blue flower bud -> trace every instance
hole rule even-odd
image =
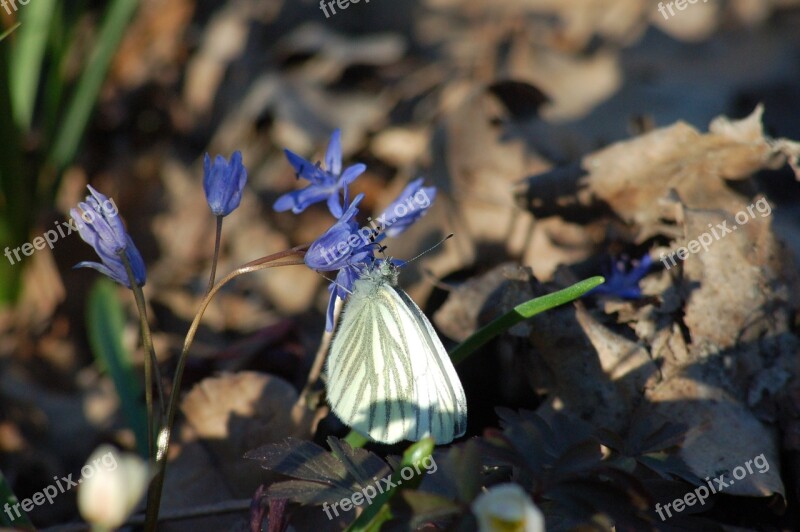
[[[118,212],[113,201],[97,191],[88,185],[91,195],[86,197],[86,202],[79,202],[78,207],[69,210],[82,239],[91,245],[103,263],[85,261],[78,264],[74,268],[85,267],[93,268],[127,287],[131,288],[127,272],[121,254],[127,258],[131,266],[136,284],[140,286],[144,285],[146,280],[146,271],[143,259],[118,217]],[[114,206],[113,212],[108,205]]]
[[[235,151],[228,162],[222,155],[217,155],[212,162],[208,154],[205,154],[204,163],[204,188],[207,200],[213,214],[217,216],[226,216],[239,206],[247,176],[246,170],[242,163],[242,157],[240,151]]]

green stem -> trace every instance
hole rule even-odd
[[[370,441],[370,439],[354,430],[352,430],[345,436],[344,440],[352,447],[356,448],[364,447],[363,446]]]
[[[140,326],[142,338],[145,349],[144,363],[145,381],[145,393],[147,413],[148,451],[148,457],[154,457],[153,448],[153,428],[156,420],[154,416],[152,388],[154,379],[159,397],[159,425],[163,424],[164,418],[164,394],[157,359],[152,341],[152,336],[147,317],[146,306],[142,287],[137,284],[132,267],[124,249],[119,254],[127,273],[131,289],[134,295],[140,320]]]
[[[457,346],[449,353],[453,364],[459,364],[479,348],[498,335],[517,324],[542,312],[575,300],[606,281],[602,276],[596,276],[584,280],[562,290],[537,298],[530,300],[515,307],[510,311],[494,320],[474,333],[462,343]]]
[[[216,229],[214,253],[213,257],[209,282],[206,293],[207,294],[211,291],[214,285],[215,275],[219,256],[222,226],[224,217],[221,215],[216,215]]]
[[[182,350],[177,363],[167,413],[166,422],[162,426],[158,436],[156,458],[156,473],[149,488],[145,521],[145,530],[149,532],[156,530],[160,506],[160,501],[165,477],[171,432],[177,410],[182,378],[189,351],[201,319],[211,300],[222,287],[234,278],[244,274],[272,267],[303,264],[303,257],[308,245],[294,248],[252,261],[237,269],[225,277],[210,290],[203,300],[186,336]]]

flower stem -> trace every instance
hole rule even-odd
[[[125,267],[131,288],[134,295],[140,320],[140,326],[142,338],[145,349],[144,363],[145,381],[145,394],[147,411],[148,443],[148,457],[154,457],[153,448],[153,429],[155,421],[153,406],[153,394],[152,387],[155,380],[159,401],[159,425],[163,424],[165,413],[164,409],[165,401],[157,359],[152,341],[152,336],[147,317],[146,308],[142,287],[137,284],[130,262],[124,250],[122,250],[119,255]]]
[[[157,440],[156,463],[156,472],[149,489],[145,522],[145,531],[155,531],[158,519],[161,495],[165,477],[172,426],[176,415],[182,378],[190,347],[196,334],[201,319],[211,300],[222,287],[237,276],[271,267],[303,264],[303,257],[308,246],[304,245],[258,259],[246,264],[230,273],[212,288],[203,299],[186,336],[182,350],[178,359],[167,411],[166,422],[162,425]]]
[[[333,337],[333,331],[325,331],[323,335],[317,352],[308,375],[306,383],[299,395],[297,400],[292,408],[291,418],[298,426],[303,424],[305,420],[311,416],[312,410],[316,410],[316,405],[309,405],[309,397],[320,378],[331,342]],[[343,301],[337,297],[334,306],[333,322],[335,326],[341,313],[343,305]]]
[[[224,216],[220,215],[216,215],[216,225],[215,244],[210,276],[206,294],[210,292],[214,286],[215,276],[219,255],[221,240],[221,233]]]

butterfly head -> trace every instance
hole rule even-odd
[[[380,284],[385,283],[395,286],[399,275],[399,261],[389,258],[375,260],[367,269],[362,272],[361,277]]]

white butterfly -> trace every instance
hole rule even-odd
[[[387,259],[362,273],[354,283],[354,289],[346,304],[339,329],[333,341],[327,365],[327,394],[334,413],[349,426],[378,442],[393,443],[406,439],[416,441],[430,434],[440,445],[464,434],[466,428],[467,410],[465,394],[452,362],[432,326],[421,310],[405,292],[397,287],[397,268]]]

